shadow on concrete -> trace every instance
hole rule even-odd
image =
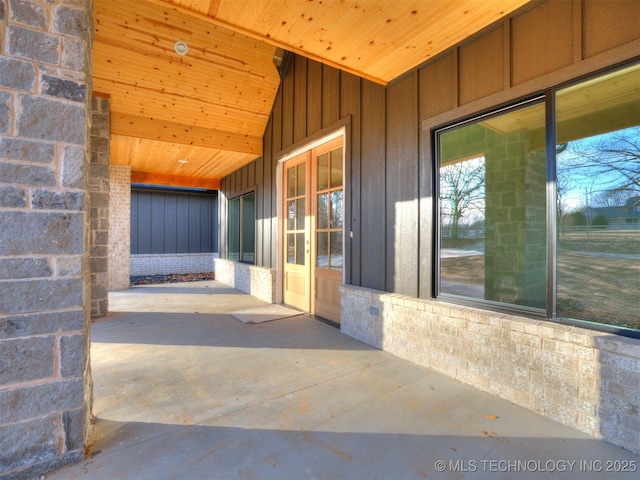
[[[472,478],[503,479],[524,478],[601,479],[607,477],[606,468],[609,463],[631,461],[623,454],[602,450],[602,443],[596,440],[535,437],[516,437],[504,438],[497,434],[472,436],[419,434],[420,426],[411,434],[374,431],[381,426],[374,419],[370,423],[373,431],[352,432],[343,430],[348,426],[336,421],[311,429],[246,428],[210,425],[177,425],[137,422],[126,422],[98,419],[95,428],[97,439],[83,462],[47,479],[89,478],[93,480],[132,479],[306,479],[343,478],[370,479]],[[615,473],[615,479],[637,478],[633,472]]]
[[[284,318],[260,324],[246,324],[228,314],[196,313],[114,312],[107,317],[94,321],[92,332],[92,344],[121,344],[214,347],[226,348],[297,349],[345,349],[358,351],[370,351],[374,349],[361,342],[356,342],[344,335],[335,327],[305,315]]]

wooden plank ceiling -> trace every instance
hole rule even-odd
[[[527,0],[137,0],[94,0],[93,90],[95,94],[111,98],[111,164],[131,166],[133,182],[217,188],[219,179],[261,155],[261,139],[279,83],[279,76],[273,61],[277,48],[288,50],[379,83],[385,84],[525,4]],[[174,51],[175,41],[185,41],[189,49],[184,57]]]

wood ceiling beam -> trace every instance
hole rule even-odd
[[[249,154],[254,154],[258,156],[262,154],[262,137],[217,130],[209,128],[192,126],[178,123],[164,121],[155,119],[112,112],[111,117],[111,134],[118,135],[204,147]]]
[[[220,179],[216,178],[202,178],[177,175],[132,171],[131,174],[131,183],[150,185],[157,185],[178,187],[201,188],[212,190],[218,190],[220,187]]]
[[[328,59],[299,48],[293,45],[289,45],[274,39],[246,29],[240,28],[232,24],[218,19],[163,0],[145,0],[147,3],[155,5],[168,11],[172,10],[179,13],[210,22],[212,24],[263,42],[292,52],[298,54],[307,58],[341,70],[382,85],[387,85],[388,82],[382,79],[351,68]]]

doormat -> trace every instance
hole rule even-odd
[[[233,312],[229,314],[244,323],[256,324],[304,314],[303,312],[286,307],[282,305],[273,304],[262,307],[259,307]]]

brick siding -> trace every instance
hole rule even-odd
[[[130,221],[131,199],[131,167],[125,166],[111,165],[109,169],[110,177],[109,235],[108,268],[109,281],[108,290],[112,291],[130,288]]]
[[[350,286],[341,286],[341,331],[366,343],[494,394],[567,425],[640,454],[640,340],[555,323],[410,297]]]
[[[271,269],[217,258],[215,262],[216,280],[231,286],[241,291],[256,297],[266,302],[275,303],[275,271]]]

